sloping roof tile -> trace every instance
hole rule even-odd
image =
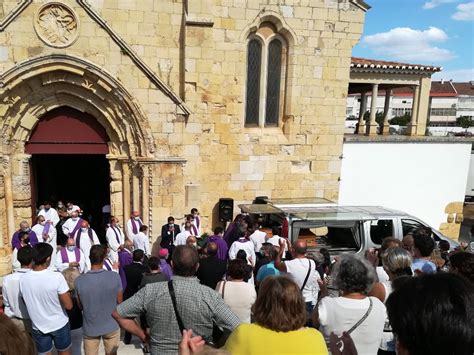
[[[364,58],[352,57],[350,67],[354,68],[378,70],[394,70],[413,71],[439,72],[443,68],[434,66],[418,64],[413,64],[397,62],[377,60]]]

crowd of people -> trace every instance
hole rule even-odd
[[[134,336],[140,340],[144,351],[153,354],[328,354],[390,354],[415,355],[422,354],[474,354],[474,255],[467,251],[451,251],[442,243],[437,244],[429,227],[412,231],[401,240],[390,237],[383,240],[380,250],[368,250],[366,254],[332,254],[328,249],[309,250],[305,239],[288,242],[283,226],[274,226],[269,232],[250,216],[239,214],[226,230],[217,226],[211,236],[204,236],[198,210],[193,208],[180,226],[171,216],[161,230],[160,248],[152,254],[147,230],[138,211],[134,211],[122,230],[118,218],[111,216],[105,233],[106,241],[101,243],[96,233],[80,215],[80,208],[72,203],[57,211],[46,201],[37,216],[37,224],[30,229],[26,221],[12,237],[14,273],[4,277],[2,290],[4,314],[0,314],[0,354],[50,354],[55,348],[58,354],[98,354],[101,341],[106,354],[117,354],[122,329],[124,343],[129,344]]]

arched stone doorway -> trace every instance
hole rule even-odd
[[[106,157],[109,152],[108,146],[109,138],[106,131],[94,117],[68,107],[62,107],[53,110],[41,117],[33,130],[31,137],[25,146],[25,152],[31,155],[31,186],[32,214],[35,215],[37,207],[45,201],[55,204],[59,201],[72,201],[83,209],[83,217],[87,219],[104,242],[106,217],[102,212],[103,206],[110,205],[110,167]]]
[[[34,58],[18,65],[0,76],[0,157],[0,229],[3,233],[0,242],[0,249],[9,245],[11,236],[20,220],[32,220],[32,203],[36,196],[32,168],[37,147],[47,148],[35,135],[35,128],[45,124],[43,118],[53,115],[56,109],[67,107],[81,117],[90,117],[103,131],[107,147],[104,146],[104,141],[97,143],[108,150],[103,152],[109,166],[110,185],[109,184],[112,213],[124,221],[133,209],[141,210],[145,223],[151,223],[151,197],[153,193],[151,184],[152,164],[156,164],[155,147],[149,123],[144,114],[135,101],[122,84],[103,69],[85,60],[65,55],[49,55],[44,57]],[[69,150],[72,146],[62,142]],[[78,171],[74,165],[72,172]]]

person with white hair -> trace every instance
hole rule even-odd
[[[384,304],[377,297],[368,297],[367,294],[373,286],[376,277],[374,269],[367,260],[351,254],[343,254],[333,269],[335,285],[339,291],[340,297],[326,297],[328,291],[322,283],[322,296],[313,316],[314,321],[320,328],[328,344],[331,337],[339,337],[349,334],[355,345],[358,354],[377,354],[380,343],[382,339],[384,326],[387,315]]]

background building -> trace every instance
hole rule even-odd
[[[474,117],[474,82],[431,81],[429,100],[428,120],[430,126],[456,126],[456,117],[465,116]],[[390,103],[389,119],[398,116],[406,115],[410,116],[412,112],[413,96],[414,92],[411,87],[393,88]],[[346,116],[356,119],[359,115],[361,95],[357,94],[350,94],[347,99],[347,105]],[[385,91],[379,91],[377,96],[376,107],[377,112],[383,112],[385,100]],[[370,108],[371,102],[371,97],[367,98],[367,107]]]

